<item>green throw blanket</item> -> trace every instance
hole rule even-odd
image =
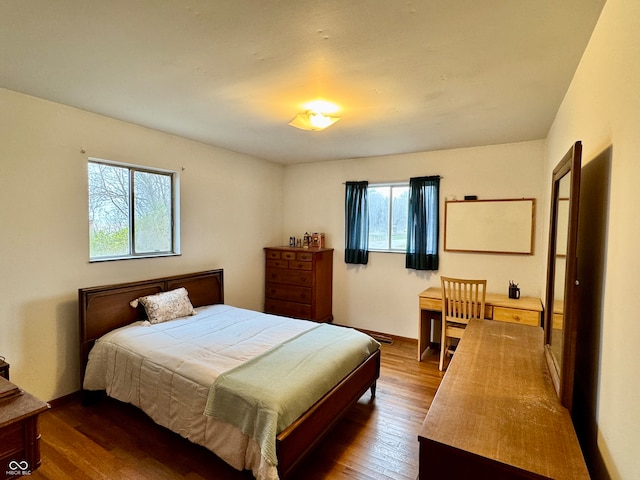
[[[379,347],[378,343],[370,337],[353,329],[321,324],[316,327],[219,376],[210,388],[205,414],[234,425],[257,442],[264,457],[273,465],[277,465],[276,448],[276,436],[295,420]]]

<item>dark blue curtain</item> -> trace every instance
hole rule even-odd
[[[368,206],[368,181],[361,181],[359,182],[346,182],[345,207],[345,263],[358,264],[367,264],[368,260],[368,237],[369,229]]]
[[[408,228],[407,235],[406,268],[421,270],[438,270],[439,224],[439,176],[428,176],[425,177],[410,178]]]

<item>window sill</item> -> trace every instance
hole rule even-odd
[[[89,263],[97,263],[115,261],[126,260],[145,259],[163,257],[181,256],[181,253],[161,253],[159,254],[152,254],[129,256],[109,257],[89,259]]]
[[[369,249],[368,252],[373,253],[387,253],[402,254],[406,254],[406,251],[404,250],[383,250],[373,249]]]

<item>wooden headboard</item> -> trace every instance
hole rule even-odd
[[[146,319],[146,315],[142,306],[133,309],[129,303],[133,300],[143,296],[150,295],[183,287],[187,289],[191,302],[194,307],[224,303],[223,270],[219,269],[141,281],[103,286],[84,288],[79,289],[80,350],[81,368],[81,382],[83,378],[89,352],[97,339],[112,330],[137,321]]]

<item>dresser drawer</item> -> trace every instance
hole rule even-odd
[[[313,282],[313,274],[309,271],[303,270],[299,270],[275,268],[267,268],[266,273],[266,279],[267,283],[277,283],[289,285],[312,286]]]
[[[290,285],[286,285],[274,283],[267,283],[265,295],[269,299],[277,299],[302,303],[310,304],[312,300],[312,291],[310,287],[303,287]]]
[[[289,267],[290,269],[301,270],[306,270],[311,271],[313,266],[312,262],[308,261],[298,260],[292,260],[290,261],[289,262]]]
[[[275,250],[265,250],[266,259],[278,259],[282,258],[281,255],[282,252]]]
[[[288,260],[278,259],[267,259],[266,262],[266,267],[277,268],[288,268],[289,266],[289,262]]]
[[[281,252],[281,258],[288,260],[294,260],[296,257],[296,252],[288,251],[285,251]]]
[[[311,306],[307,304],[303,304],[299,303],[267,298],[265,301],[265,313],[270,313],[303,319],[311,319]]]
[[[495,306],[493,310],[493,319],[499,321],[535,326],[540,326],[540,313],[536,311],[515,309]]]
[[[296,258],[298,261],[311,262],[313,258],[313,254],[309,252],[297,252],[296,254]]]

